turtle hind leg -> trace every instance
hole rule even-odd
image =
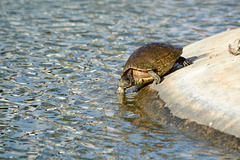
[[[185,58],[180,56],[177,60],[176,62],[184,66],[187,66],[192,64],[193,63],[189,60]]]
[[[148,72],[154,79],[155,84],[159,84],[161,80],[160,76],[158,75],[153,71],[150,71]]]

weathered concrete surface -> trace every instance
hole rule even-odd
[[[240,39],[240,28],[228,31],[210,37],[184,47],[183,56],[187,58],[191,57],[194,61],[192,65],[178,70],[166,76],[163,81],[158,85],[151,84],[151,88],[159,92],[160,98],[166,103],[164,107],[168,107],[173,115],[185,119],[197,122],[199,124],[205,125],[237,137],[240,138],[240,56],[234,56],[228,52],[228,45],[233,43],[236,39]]]

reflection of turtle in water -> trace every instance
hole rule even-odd
[[[182,54],[182,48],[177,48],[171,45],[162,43],[150,43],[141,47],[134,51],[132,55],[129,58],[124,67],[124,69],[120,79],[119,79],[117,83],[118,85],[117,93],[124,93],[126,88],[128,88],[135,85],[140,85],[148,83],[153,81],[157,84],[160,83],[161,78],[160,77],[167,73],[174,65],[176,63],[186,66],[191,64],[191,62],[184,58],[179,56]]]
[[[229,44],[228,49],[229,53],[230,53],[236,56],[240,54],[240,39],[238,39],[234,41],[233,44]]]

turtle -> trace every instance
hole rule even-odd
[[[124,67],[123,71],[121,75],[121,79],[118,80],[117,83],[118,86],[117,93],[123,94],[125,93],[125,89],[131,87],[131,86],[147,84],[147,83],[154,82],[155,84],[159,84],[161,80],[161,77],[167,73],[176,63],[178,63],[184,66],[190,65],[191,61],[188,60],[183,57],[181,57],[182,52],[182,48],[178,47],[169,44],[163,43],[153,42],[144,45],[134,51],[129,58],[126,63]]]

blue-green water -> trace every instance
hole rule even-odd
[[[72,0],[0,0],[0,7],[0,129],[0,159],[102,159],[216,159],[236,159],[240,157],[239,153],[214,147],[205,141],[189,138],[181,133],[176,129],[165,126],[129,111],[122,109],[122,105],[115,95],[116,81],[120,76],[123,65],[133,50],[145,43],[154,41],[163,42],[179,45],[186,45],[228,29],[240,27],[240,18],[239,1],[218,0],[185,0],[181,1],[173,0],[162,1],[146,0],[134,0],[130,1],[124,0],[92,0],[88,1]],[[136,94],[130,91],[129,96]]]

